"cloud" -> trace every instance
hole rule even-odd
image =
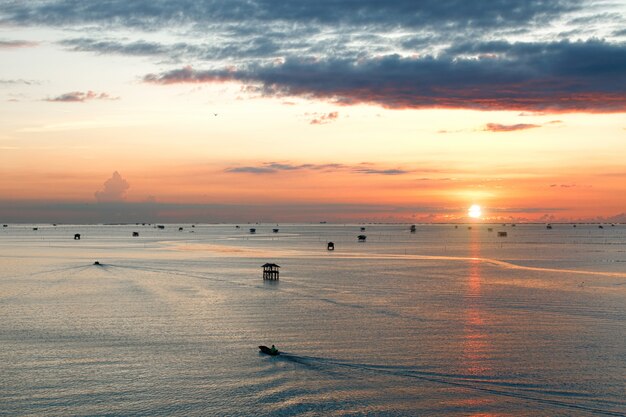
[[[362,1],[357,3],[335,0],[285,2],[278,8],[274,0],[230,0],[227,4],[219,0],[181,0],[174,2],[167,0],[111,0],[104,2],[81,2],[77,0],[44,0],[36,2],[11,2],[3,6],[3,13],[0,22],[27,25],[64,26],[82,24],[95,24],[148,30],[157,28],[204,25],[222,22],[226,24],[239,22],[276,24],[280,22],[303,23],[315,22],[322,25],[378,25],[386,28],[401,26],[412,28],[435,27],[444,26],[451,30],[465,28],[511,28],[531,23],[540,24],[560,16],[564,13],[583,8],[584,4],[575,0],[512,0],[485,3],[481,2],[426,0],[416,2],[412,0]]]
[[[105,181],[101,190],[95,192],[95,197],[98,202],[120,202],[125,200],[127,190],[130,188],[129,183],[124,179],[121,176],[116,170],[109,179]]]
[[[76,91],[63,94],[59,96],[52,98],[48,98],[44,101],[55,102],[84,102],[94,100],[118,100],[120,97],[112,97],[107,93],[98,93],[91,91],[84,92]]]
[[[316,113],[312,114],[315,118],[311,119],[309,123],[314,125],[327,124],[332,122],[338,119],[339,115],[339,113],[335,111],[336,112],[331,112],[324,114],[319,115]]]
[[[17,79],[0,79],[0,85],[37,85],[41,84],[40,82],[35,80]]]
[[[364,168],[354,168],[353,171],[357,173],[367,174],[384,175],[401,175],[409,173],[410,171],[399,169],[380,169],[368,168],[362,167]]]
[[[62,40],[61,44],[73,51],[151,57],[161,65],[165,62],[182,67],[144,75],[143,81],[156,84],[238,82],[244,85],[244,90],[272,96],[326,100],[345,105],[367,103],[393,109],[454,108],[485,110],[516,110],[532,112],[621,112],[626,110],[626,43],[613,40],[626,23],[620,5],[582,0],[505,0],[486,2],[458,0],[419,0],[359,1],[331,0],[282,2],[279,8],[274,0],[133,0],[114,0],[87,2],[76,0],[41,0],[36,2],[18,1],[3,2],[0,25],[56,27],[94,35]],[[154,39],[172,39],[171,34],[181,41],[166,42]]]
[[[540,125],[534,124],[520,124],[506,125],[495,123],[487,123],[484,128],[483,131],[500,132],[508,132],[522,130],[526,130],[541,127]]]
[[[394,169],[377,168],[365,163],[359,165],[353,166],[342,164],[333,163],[327,164],[301,164],[297,165],[288,163],[266,162],[258,166],[253,166],[231,167],[225,169],[225,172],[232,173],[263,174],[275,174],[281,172],[308,171],[315,171],[327,173],[342,171],[358,174],[381,175],[401,175],[410,173],[411,171],[396,168]]]
[[[224,69],[196,70],[189,66],[157,74],[147,74],[143,81],[161,84],[237,81],[253,86],[267,96],[299,96],[329,100],[342,105],[370,103],[389,108],[460,108],[484,110],[513,110],[551,112],[626,112],[626,44],[611,44],[597,39],[583,42],[521,43],[495,42],[457,45],[437,56],[404,57],[396,54],[358,60],[341,58],[316,59],[291,57],[280,62],[258,63]]]
[[[39,44],[36,42],[21,40],[0,40],[0,49],[26,48],[31,47],[37,46]]]

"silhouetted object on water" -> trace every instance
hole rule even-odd
[[[3,227],[8,227],[8,225],[7,224],[3,224]]]
[[[599,225],[598,228],[602,229],[605,228],[601,225]]]
[[[274,228],[273,231],[273,233],[278,233],[279,231],[279,229],[278,228]]]
[[[280,266],[274,263],[267,263],[263,265],[262,264],[263,272],[263,279],[266,280],[279,280],[279,270]]]
[[[411,233],[415,233],[416,231],[416,225],[411,225],[410,227],[410,231]]]
[[[37,227],[33,227],[33,230],[36,231],[39,229]]]
[[[74,235],[74,240],[79,240],[81,239],[81,235],[77,233],[77,234]]]
[[[454,228],[457,229],[458,229],[458,225],[455,225]]]
[[[250,234],[254,234],[256,233],[256,229],[254,228],[250,228],[249,231]]]
[[[100,262],[99,261],[95,261],[93,265],[101,266]]]
[[[552,229],[552,225],[548,224],[546,227],[546,229]]]
[[[468,230],[472,230],[472,227],[470,226],[468,226]]]
[[[501,231],[498,232],[498,237],[507,237],[507,232]]]
[[[360,227],[360,231],[365,231],[366,230],[365,227]]]
[[[488,232],[492,232],[493,230],[493,228],[488,228],[487,230]]]
[[[267,354],[271,356],[276,356],[280,354],[280,352],[276,349],[274,345],[270,348],[266,346],[262,345],[260,346],[258,346],[261,352]]]
[[[133,232],[132,235],[134,237],[139,237],[139,232]]]
[[[178,229],[179,231],[183,231],[184,230],[183,227],[179,227]]]
[[[360,235],[357,237],[359,242],[365,242],[367,238],[367,236],[365,235]]]
[[[163,229],[166,227],[163,225],[157,225],[157,228],[159,229]]]
[[[327,245],[327,250],[329,251],[333,251],[334,249],[334,243],[332,242],[328,242]]]

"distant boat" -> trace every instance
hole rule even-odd
[[[278,233],[279,231],[279,229],[278,228],[274,228],[273,231],[273,233]]]
[[[249,231],[250,234],[254,234],[256,233],[256,229],[254,228],[250,228]]]
[[[327,250],[330,251],[334,251],[335,247],[334,248],[334,243],[332,242],[328,242],[327,245]]]
[[[262,345],[258,347],[259,348],[261,352],[271,356],[278,356],[280,353],[280,351],[276,350],[273,351],[272,349],[266,346]]]
[[[365,242],[367,237],[366,235],[359,235],[358,237],[358,241],[361,242]]]
[[[360,227],[360,231],[364,231],[367,229],[364,227]]]
[[[411,233],[415,233],[416,231],[416,225],[411,225],[410,227],[410,231]]]
[[[552,229],[552,225],[549,224],[545,227],[548,229]]]

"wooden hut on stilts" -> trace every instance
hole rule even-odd
[[[273,280],[271,281],[279,280],[279,270],[280,266],[274,263],[267,263],[263,265],[262,264],[263,272],[263,280]]]

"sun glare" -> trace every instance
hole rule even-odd
[[[474,204],[475,205],[470,206],[468,210],[468,216],[472,218],[480,218],[482,214],[481,209],[482,208],[478,205]]]

